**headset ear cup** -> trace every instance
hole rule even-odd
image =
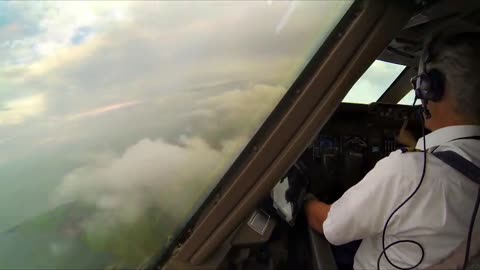
[[[445,77],[444,77],[443,73],[436,69],[433,69],[428,72],[428,76],[427,76],[429,79],[430,87],[428,95],[428,99],[435,102],[441,100],[443,96],[444,92]]]
[[[415,90],[417,98],[429,100],[430,98],[431,81],[428,75],[428,74],[423,73],[419,75],[416,84],[416,88]]]

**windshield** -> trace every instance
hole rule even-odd
[[[348,93],[342,102],[368,104],[374,102],[376,102],[387,89],[395,80],[404,69],[405,66],[382,61],[380,60],[376,60],[355,84]]]
[[[0,119],[0,236],[0,268],[141,268],[159,256],[208,195],[351,5],[351,1],[250,1],[246,2],[192,1],[155,2],[151,1],[53,2],[2,2],[0,6]]]
[[[414,101],[415,97],[415,93],[413,89],[412,88],[398,103],[398,104],[407,105],[412,105]]]

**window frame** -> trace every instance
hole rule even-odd
[[[168,259],[194,265],[202,264],[250,213],[301,154],[308,144],[325,124],[354,84],[411,17],[415,9],[414,5],[408,1],[359,0],[355,2],[276,107],[221,180],[217,186],[163,255],[157,265],[163,265]],[[173,250],[178,247],[174,256]]]

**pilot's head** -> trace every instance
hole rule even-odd
[[[425,124],[428,129],[433,130],[448,126],[457,125],[480,124],[480,34],[479,29],[469,25],[460,24],[430,35],[426,42],[419,66],[419,73],[414,82],[416,94],[426,106],[425,116],[426,120]]]

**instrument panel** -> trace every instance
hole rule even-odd
[[[338,199],[345,191],[363,178],[375,165],[381,159],[403,146],[398,144],[395,139],[404,121],[408,121],[407,128],[419,137],[421,126],[415,114],[416,109],[410,106],[375,103],[369,105],[342,103],[337,110],[312,143],[306,150],[298,161],[305,169],[310,185],[309,190],[324,201],[330,204]]]

